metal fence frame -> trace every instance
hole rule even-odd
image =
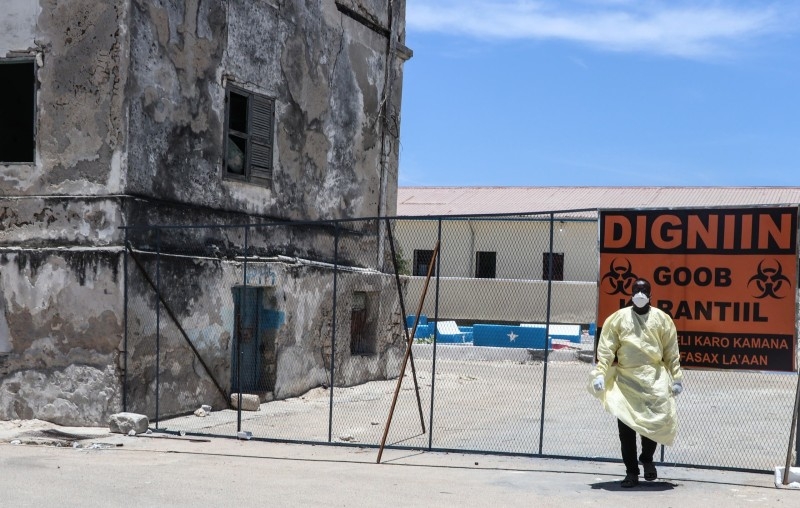
[[[442,239],[444,224],[470,219],[486,221],[535,220],[547,222],[549,227],[548,252],[549,256],[545,311],[545,334],[550,337],[551,315],[553,300],[554,235],[556,221],[565,219],[596,223],[596,218],[586,218],[587,214],[596,213],[596,209],[580,209],[525,215],[487,214],[458,217],[379,217],[332,221],[277,222],[238,225],[150,226],[130,226],[125,228],[124,285],[124,301],[123,410],[129,410],[132,404],[130,389],[137,380],[129,378],[129,280],[131,276],[130,257],[152,287],[155,316],[155,374],[154,379],[155,429],[166,432],[179,432],[173,425],[168,429],[160,429],[162,409],[159,405],[163,368],[160,362],[162,354],[162,306],[170,319],[175,323],[202,363],[202,358],[162,297],[162,266],[165,254],[162,248],[163,235],[168,232],[192,230],[199,233],[209,229],[230,231],[242,229],[241,253],[235,259],[241,263],[243,277],[241,283],[243,287],[248,288],[248,265],[253,265],[251,233],[271,228],[323,227],[333,231],[333,258],[331,263],[333,295],[330,328],[331,353],[328,368],[329,380],[327,422],[327,439],[323,441],[307,439],[301,436],[285,437],[252,436],[258,440],[368,447],[378,447],[377,443],[363,443],[338,442],[333,438],[336,382],[337,318],[337,303],[342,275],[349,267],[342,264],[341,240],[342,230],[355,224],[374,223],[378,245],[387,240],[392,265],[377,268],[394,278],[398,294],[402,296],[400,273],[395,243],[396,228],[391,225],[398,220],[435,222],[439,243]],[[605,456],[578,453],[550,454],[544,452],[545,421],[548,415],[547,400],[551,348],[544,348],[537,451],[529,453],[472,447],[435,446],[434,434],[438,424],[435,419],[437,353],[440,348],[438,328],[434,327],[431,364],[430,405],[428,416],[427,443],[406,445],[399,443],[390,444],[389,448],[450,452],[562,458],[599,461],[620,462],[617,454],[610,453]],[[189,434],[201,434],[235,438],[243,432],[241,371],[236,374],[238,389],[235,393],[238,398],[236,413],[236,431],[228,433],[198,432],[190,429],[179,431]],[[667,461],[671,465],[698,468],[772,473],[764,467],[747,467],[676,461]],[[441,262],[435,264],[434,287],[434,321],[439,321]],[[144,254],[155,259],[154,281],[137,257]],[[607,427],[602,430],[616,444],[615,428]],[[149,238],[147,247],[136,246],[136,236]],[[398,297],[402,315],[406,317],[408,308],[402,297]],[[236,333],[237,353],[242,354],[241,333]],[[418,395],[418,400],[423,429],[425,424]],[[664,447],[661,447],[661,463],[665,463]],[[776,463],[782,463],[782,459],[776,456]],[[237,361],[240,370],[243,362]],[[221,392],[226,390],[216,384]]]

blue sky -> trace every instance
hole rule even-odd
[[[800,186],[800,3],[795,0],[695,0],[406,0],[407,44],[415,53],[404,69],[399,185],[404,186],[596,186]]]

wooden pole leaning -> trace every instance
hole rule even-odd
[[[411,352],[414,337],[426,295],[430,279],[437,259],[439,248],[438,240],[434,248],[419,303],[412,331],[407,340],[407,346],[394,393],[388,417],[385,426],[376,463],[380,463],[388,434],[405,371]]]
[[[417,322],[415,321],[413,332],[410,337],[408,328],[405,322],[406,311],[402,289],[399,274],[397,259],[391,226],[389,219],[387,217],[386,222],[386,229],[392,256],[393,266],[395,273],[396,284],[398,291],[398,299],[401,310],[402,324],[407,343],[412,344]],[[416,371],[414,358],[413,349],[409,356],[417,403],[421,424],[422,434],[426,433],[425,423]],[[416,316],[420,316],[420,311],[418,311]]]

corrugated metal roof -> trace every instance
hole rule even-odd
[[[800,187],[398,187],[397,216],[435,216],[542,212],[605,208],[663,208],[756,205],[800,204]]]

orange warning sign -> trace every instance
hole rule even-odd
[[[613,312],[630,304],[630,289],[637,278],[647,279],[652,285],[651,304],[670,314],[677,325],[682,367],[785,371],[795,371],[798,207],[757,208],[606,210],[600,212],[600,260],[598,318],[599,325]]]

